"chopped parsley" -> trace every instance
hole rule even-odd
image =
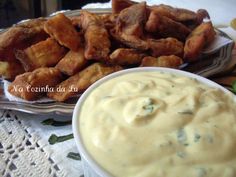
[[[179,143],[185,146],[186,146],[190,145],[187,143],[187,136],[185,130],[182,128],[178,130],[177,135],[177,139]]]
[[[189,115],[193,115],[194,114],[192,110],[184,110],[177,113],[180,113],[178,114]]]
[[[194,138],[194,142],[196,143],[197,141],[198,143],[201,137],[198,133],[195,133]]]

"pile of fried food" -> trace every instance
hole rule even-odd
[[[112,13],[108,14],[95,14],[82,9],[80,16],[67,17],[63,14],[58,14],[48,19],[41,18],[32,20],[15,25],[0,35],[0,74],[3,78],[14,81],[9,86],[8,90],[11,94],[26,100],[35,100],[46,95],[50,98],[57,101],[64,101],[76,95],[81,93],[97,80],[109,74],[126,68],[135,67],[155,66],[177,68],[184,62],[191,62],[195,61],[200,57],[202,49],[214,39],[215,35],[214,29],[210,21],[204,23],[203,18],[209,18],[207,11],[202,9],[195,12],[186,9],[174,8],[163,4],[159,5],[149,6],[144,3],[137,3],[127,0],[112,0]]]

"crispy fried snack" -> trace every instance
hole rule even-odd
[[[162,67],[175,68],[179,68],[180,65],[183,64],[183,60],[179,57],[174,55],[169,55],[171,56],[161,56],[157,58],[149,56],[143,58],[142,62],[140,66],[143,67]]]
[[[52,37],[56,39],[61,45],[65,46],[74,51],[76,51],[78,48],[80,44],[80,37],[78,33],[74,27],[72,23],[64,14],[60,13],[61,14],[58,14],[47,21],[44,26],[45,31]]]
[[[81,24],[82,28],[85,33],[84,35],[85,37],[85,58],[89,60],[92,59],[98,60],[102,60],[107,57],[110,50],[110,45],[109,35],[103,23],[98,15],[91,13],[87,11],[81,11]]]
[[[49,36],[39,27],[31,28],[19,26],[14,26],[16,27],[12,27],[5,32],[4,32],[0,34],[0,59],[1,61],[5,61],[9,60],[6,58],[14,54],[14,50],[19,49],[23,49],[40,41],[44,40]]]
[[[4,79],[13,80],[15,77],[16,76],[25,72],[25,71],[21,64],[17,59],[16,61],[12,62],[4,61],[0,61],[0,77],[1,75]]]
[[[166,38],[164,39],[155,40],[153,39],[148,39],[148,41],[150,48],[151,52],[151,56],[156,57],[158,57],[164,55],[175,55],[181,57],[182,57],[183,53],[183,43],[174,38]]]
[[[202,23],[203,21],[203,19],[210,19],[210,16],[207,10],[203,9],[198,9],[197,13],[197,17],[198,21],[197,19],[198,22],[197,23],[198,25]]]
[[[94,63],[75,75],[69,78],[61,83],[57,85],[53,92],[49,92],[47,95],[51,98],[57,101],[64,101],[76,94],[81,93],[86,89],[93,83],[99,79],[109,74],[117,71],[123,69],[119,66],[107,66],[100,63]],[[61,92],[60,90],[61,87]]]
[[[209,22],[210,17],[207,11],[208,10],[202,9],[198,9],[196,14],[197,16],[196,20],[192,21],[189,21],[181,22],[190,29],[193,30],[199,25],[203,22],[204,19],[208,19]]]
[[[62,58],[56,66],[56,68],[57,68],[63,73],[70,76],[75,74],[76,73],[80,71],[87,65],[88,61],[85,59],[84,54],[84,49],[85,48],[81,47],[76,52],[71,50]]]
[[[121,12],[122,10],[131,6],[135,4],[136,4],[138,3],[128,0],[112,0],[112,12],[113,14],[117,14]]]
[[[68,17],[71,21],[73,26],[77,27],[81,27],[81,17],[79,16],[70,16],[72,17]]]
[[[207,23],[203,23],[193,30],[187,39],[185,43],[184,50],[184,60],[188,62],[191,62],[197,60],[203,48],[208,44],[213,41],[216,34],[216,32],[215,32],[211,22],[205,22]]]
[[[38,68],[32,72],[28,72],[20,75],[16,77],[16,79],[12,82],[8,88],[8,91],[13,95],[29,101],[35,100],[41,97],[54,86],[61,82],[63,78],[59,70],[55,68]]]
[[[37,68],[44,67],[48,67],[55,66],[61,58],[65,55],[66,51],[66,49],[58,44],[54,39],[50,38],[46,39],[48,40],[42,41],[28,48],[23,51],[18,50],[16,54],[17,59],[21,62],[26,72],[27,71],[31,71]]]
[[[118,15],[116,27],[116,32],[120,32],[125,34],[127,35],[131,35],[141,38],[144,32],[144,24],[145,24],[147,20],[146,11],[146,3],[144,2],[142,3],[136,4],[125,9],[121,11],[119,15]]]
[[[191,30],[181,23],[175,21],[169,18],[158,14],[154,11],[152,11],[145,26],[146,31],[151,33],[155,33],[162,37],[173,37],[178,39],[182,41],[184,41],[191,31]]]
[[[139,38],[135,36],[127,35],[124,33],[117,34],[119,33],[117,33],[113,30],[111,30],[110,33],[112,35],[113,39],[126,46],[132,48],[143,51],[145,51],[149,49],[148,43],[146,41]]]
[[[29,28],[34,28],[35,30],[44,31],[44,24],[46,23],[47,19],[43,18],[39,18],[35,19],[31,19],[21,23],[14,25],[18,27]]]
[[[31,45],[36,43],[42,40],[45,40],[48,36],[41,27],[33,27],[29,28],[24,22],[23,24],[15,26],[10,28],[6,31],[0,34],[0,61],[2,61],[9,66],[7,66],[8,70],[2,71],[7,68],[3,66],[3,62],[1,65],[1,71],[0,76],[2,76],[6,79],[12,80],[16,77],[15,76],[24,72],[24,70],[20,63],[16,58],[15,55],[15,51],[19,49],[24,49],[30,46]],[[35,24],[37,22],[38,24],[38,19],[34,20]]]
[[[143,40],[142,39],[144,32],[144,26],[146,22],[147,19],[146,14],[146,3],[144,2],[142,3],[136,4],[129,7],[121,11],[117,18],[115,28],[111,30],[111,34],[114,38],[127,46],[141,50],[146,50],[149,48],[148,47],[147,43]]]
[[[192,11],[186,9],[178,8],[174,8],[174,7],[162,4],[159,5],[147,6],[147,14],[149,14],[154,11],[158,13],[157,14],[168,17],[169,18],[175,21],[182,22],[188,22],[190,21],[196,23],[194,22],[199,22],[201,23],[203,18],[207,17],[207,11],[203,9],[200,9],[201,12],[203,12],[202,10],[206,11],[200,15],[198,12],[196,13]],[[121,12],[122,10],[127,8],[135,4],[137,4],[138,3],[133,1],[127,0],[112,0],[112,13],[117,14]],[[202,19],[202,15],[204,16]]]
[[[145,55],[145,54],[135,49],[119,48],[120,49],[116,49],[110,56],[109,62],[114,64],[123,65],[133,65],[140,64],[142,60],[142,59]]]
[[[104,14],[100,15],[100,18],[103,22],[107,30],[109,30],[115,27],[116,19],[117,21],[118,14]]]
[[[151,11],[155,11],[156,13],[169,18],[175,21],[181,22],[190,21],[196,21],[197,19],[197,14],[195,12],[185,9],[179,8],[175,8],[167,5],[161,4],[159,5],[155,5],[150,7],[150,8]]]

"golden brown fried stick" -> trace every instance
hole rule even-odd
[[[121,11],[117,18],[116,31],[117,32],[121,32],[126,34],[127,35],[132,35],[140,38],[141,37],[143,36],[144,30],[144,26],[147,20],[146,11],[146,4],[145,2],[141,2],[143,3],[136,4],[129,7]]]
[[[147,41],[149,44],[151,52],[151,55],[154,57],[158,57],[164,55],[175,55],[181,57],[182,57],[183,53],[183,43],[174,38],[166,38],[164,39],[155,40],[153,39],[148,39]]]
[[[28,72],[17,76],[13,82],[9,85],[8,90],[12,95],[16,96],[29,101],[35,100],[43,96],[46,92],[51,90],[56,85],[62,81],[62,76],[59,70],[55,68],[38,68],[32,72]]]
[[[70,76],[73,75],[83,69],[86,65],[88,61],[85,59],[84,54],[84,49],[85,48],[81,47],[76,52],[71,50],[62,58],[56,66],[56,68],[57,68],[63,73]]]
[[[54,39],[50,38],[46,39],[48,40],[42,41],[28,48],[23,51],[17,51],[16,55],[17,59],[21,62],[26,72],[27,71],[31,71],[37,68],[42,67],[48,67],[55,66],[61,58],[65,55],[66,51],[66,49],[58,44]]]
[[[15,26],[17,27],[12,27],[6,31],[0,34],[0,59],[2,61],[6,61],[1,59],[4,59],[4,56],[12,55],[16,49],[23,49],[38,42],[47,38],[48,36],[40,27],[32,28],[27,28],[20,26]]]
[[[203,19],[210,19],[210,16],[207,10],[203,9],[198,9],[197,14],[197,23],[198,25],[202,23],[203,21]]]
[[[111,30],[110,33],[112,35],[113,39],[122,44],[131,48],[137,49],[143,51],[148,50],[149,47],[147,42],[146,41],[135,36],[127,35],[124,33],[117,34],[119,33],[117,33],[113,30]]]
[[[123,9],[127,8],[135,4],[136,4],[138,3],[128,0],[112,0],[112,13],[116,14],[120,13]]]
[[[89,60],[91,59],[100,60],[101,60],[107,57],[110,50],[110,46],[111,46],[109,38],[109,35],[103,23],[98,15],[91,13],[87,11],[81,11],[81,24],[82,28],[85,32],[85,58]]]
[[[15,26],[19,27],[28,28],[34,28],[36,30],[44,31],[44,24],[46,23],[47,19],[40,17],[42,18],[31,19],[20,23],[15,25]]]
[[[192,21],[196,21],[197,19],[197,14],[195,12],[185,9],[179,8],[175,8],[168,5],[161,4],[159,5],[155,5],[150,7],[151,12],[152,11],[155,11],[156,13],[167,17],[171,19],[179,22]]]
[[[210,17],[208,13],[205,9],[199,9],[196,14],[197,16],[196,20],[192,21],[189,21],[181,22],[190,29],[193,30],[199,25],[203,22],[204,19],[208,19],[209,22]]]
[[[10,28],[4,32],[0,34],[0,61],[2,61],[6,64],[8,65],[9,70],[7,70],[3,71],[5,67],[1,67],[2,73],[1,71],[0,76],[2,76],[7,79],[14,80],[15,76],[24,72],[24,70],[19,61],[17,60],[16,59],[15,55],[15,51],[19,49],[24,49],[30,46],[31,45],[36,43],[42,40],[45,40],[48,36],[41,27],[33,27],[29,28],[28,26],[22,24],[21,26],[19,25]],[[38,22],[38,20],[35,20],[34,23]]]
[[[56,39],[60,44],[67,47],[72,50],[76,51],[78,48],[80,44],[80,37],[78,33],[74,27],[72,23],[64,14],[60,13],[54,16],[45,23],[44,28],[47,33],[52,37]]]
[[[1,75],[4,79],[13,80],[15,77],[16,76],[25,72],[24,68],[22,67],[21,63],[16,60],[17,61],[12,62],[4,61],[0,61],[0,77]]]
[[[162,67],[175,68],[179,68],[180,65],[183,64],[183,60],[179,57],[174,55],[169,55],[171,56],[161,56],[157,58],[149,56],[143,58],[142,62],[140,66],[143,67]]]
[[[123,69],[119,66],[107,66],[100,63],[94,63],[75,75],[69,78],[61,83],[57,85],[54,92],[50,92],[46,95],[51,98],[57,101],[64,101],[76,94],[81,93],[86,89],[93,83],[99,79],[109,74],[117,71]],[[58,88],[62,88],[61,92]]]
[[[207,11],[203,9],[199,9],[196,13],[187,9],[179,8],[174,8],[174,7],[163,4],[158,5],[148,6],[147,7],[147,12],[148,16],[151,12],[155,11],[160,15],[165,16],[175,21],[190,25],[191,26],[195,26],[201,23],[202,23],[203,18],[210,18],[208,13]],[[124,9],[129,7],[135,4],[137,4],[138,3],[133,1],[127,0],[112,0],[112,12],[115,13],[119,13]]]
[[[100,15],[100,18],[103,22],[107,30],[109,30],[115,27],[116,19],[117,21],[118,14],[104,14]]]
[[[114,64],[121,65],[131,65],[140,64],[142,60],[142,59],[145,55],[145,54],[135,49],[120,48],[118,49],[117,49],[110,55],[109,62]]]
[[[191,30],[184,25],[169,18],[164,16],[160,15],[154,11],[152,11],[145,26],[145,30],[148,32],[153,33],[155,33],[162,37],[173,37],[178,39],[182,41],[184,41],[191,31]]]
[[[81,27],[81,17],[79,16],[70,16],[72,17],[68,17],[71,21],[73,26],[77,27]]]
[[[213,41],[216,34],[213,27],[211,22],[205,22],[207,23],[203,23],[193,30],[187,39],[185,43],[184,50],[184,60],[190,62],[197,60],[203,48],[208,44]]]
[[[129,47],[138,49],[142,50],[146,50],[149,48],[148,47],[147,43],[143,40],[142,40],[144,32],[144,26],[146,22],[147,19],[146,14],[146,3],[144,2],[142,3],[136,4],[129,7],[121,11],[117,18],[115,28],[111,30],[111,34],[115,39]]]

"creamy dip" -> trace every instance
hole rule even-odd
[[[226,94],[220,90],[203,84],[195,79],[182,76],[154,71],[156,72],[139,72],[126,74],[107,81],[99,86],[89,94],[87,98],[84,102],[80,114],[80,132],[84,143],[87,150],[99,165],[114,176],[119,177],[236,177],[236,105],[231,94]]]

